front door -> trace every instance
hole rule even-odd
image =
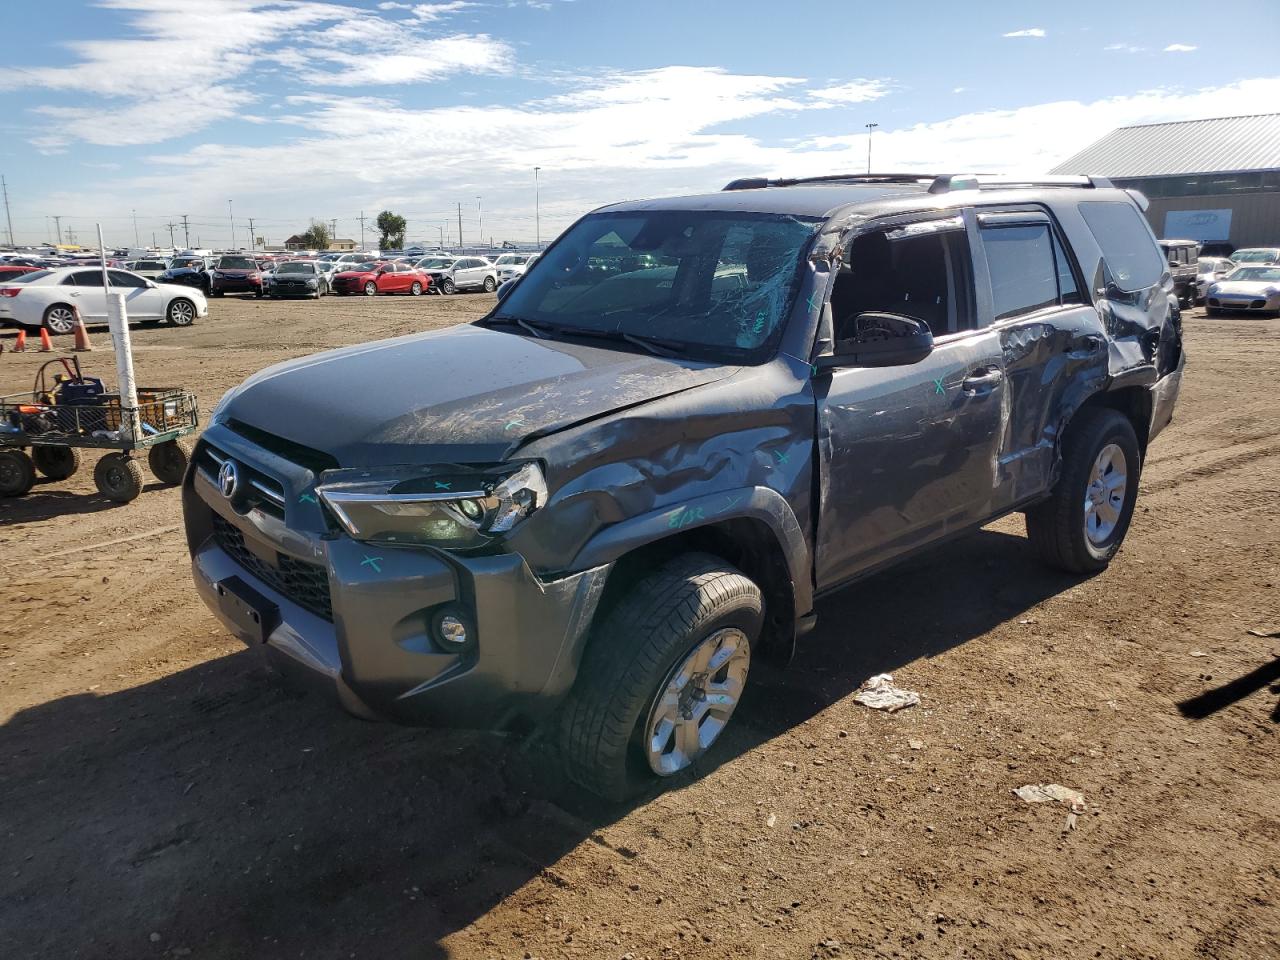
[[[166,297],[158,290],[149,288],[145,279],[128,272],[119,270],[110,270],[108,274],[112,291],[125,294],[127,316],[131,322],[160,319],[164,312]]]
[[[981,328],[976,307],[970,246],[965,219],[954,216],[944,220],[858,235],[848,246],[830,298],[837,333],[864,312],[896,313],[928,322],[936,340],[934,352],[918,364],[896,367],[835,369],[815,379],[821,478],[816,567],[818,589],[828,589],[927,543],[979,524],[991,515],[1007,399],[999,334]]]

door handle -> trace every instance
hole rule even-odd
[[[962,389],[975,392],[989,390],[998,385],[1004,378],[1003,372],[997,368],[985,368],[973,372],[962,381]]]

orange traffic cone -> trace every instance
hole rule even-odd
[[[20,327],[18,330],[16,342],[12,352],[25,352],[26,346],[26,340],[27,336],[25,328]]]
[[[75,319],[74,338],[74,350],[77,352],[84,352],[93,351],[95,348],[89,340],[86,327],[78,308],[73,307]]]
[[[41,345],[38,352],[52,352],[53,349],[51,341],[47,328],[43,327],[40,330],[40,339]]]

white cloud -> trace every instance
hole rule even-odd
[[[414,17],[423,22],[429,22],[441,19],[450,14],[459,12],[463,10],[477,7],[481,5],[467,0],[452,0],[452,2],[430,3],[415,4],[411,7]]]
[[[1190,52],[1197,50],[1197,46],[1180,43],[1174,43],[1165,47],[1162,51],[1167,53]]]
[[[484,34],[458,34],[442,37],[428,38],[393,30],[388,32],[371,28],[368,23],[341,24],[327,32],[310,46],[281,52],[278,57],[284,64],[296,68],[295,77],[306,84],[336,86],[388,85],[429,81],[460,73],[507,73],[512,69],[515,54],[509,44]],[[358,43],[348,42],[337,37],[351,33],[362,33]],[[374,41],[380,35],[382,43]]]
[[[238,116],[240,108],[256,99],[254,95],[228,87],[213,87],[196,93],[185,90],[172,91],[164,95],[151,97],[128,106],[107,110],[97,107],[40,106],[31,112],[55,121],[51,131],[32,139],[32,144],[44,152],[63,152],[74,140],[102,146],[125,146],[155,143],[197,132],[211,123]]]
[[[808,97],[833,105],[869,102],[885,97],[889,91],[887,81],[879,79],[856,79],[845,83],[808,91]]]
[[[968,88],[961,86],[957,86],[952,89],[952,94],[961,94],[967,91]]]
[[[1035,27],[1003,33],[1001,37],[1008,38],[1045,38],[1046,32],[1043,28]]]
[[[1103,48],[1104,51],[1113,52],[1122,52],[1134,54],[1142,52],[1146,49],[1138,45],[1116,42],[1108,45]]]

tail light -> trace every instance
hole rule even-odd
[[[16,297],[21,291],[21,287],[13,286],[15,287],[0,287],[0,297]]]

